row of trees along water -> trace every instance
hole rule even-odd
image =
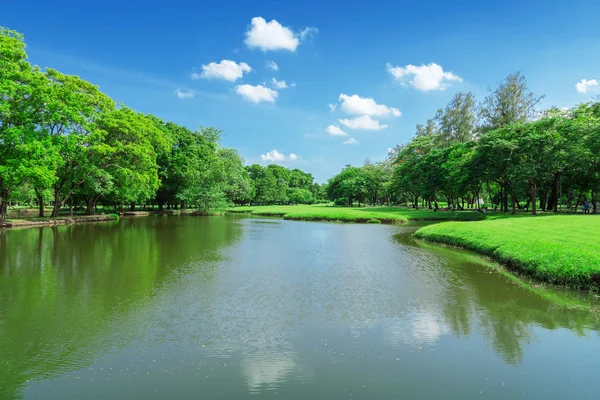
[[[438,201],[445,201],[455,209],[479,208],[487,204],[504,211],[523,209],[536,213],[538,209],[558,211],[561,205],[574,209],[586,202],[590,202],[595,214],[600,190],[600,102],[583,103],[571,109],[552,108],[540,111],[536,107],[542,98],[529,90],[524,75],[518,72],[508,76],[478,104],[472,93],[457,93],[445,108],[441,109],[423,125],[417,125],[415,138],[391,150],[384,162],[374,164],[367,161],[363,167],[347,166],[337,175],[329,180],[328,197],[340,204],[364,203],[387,204],[395,200],[419,207],[438,208]]]
[[[0,26],[0,218],[5,217],[8,203],[38,204],[40,217],[44,215],[44,204],[53,204],[52,216],[57,216],[63,206],[81,208],[91,215],[99,203],[114,209],[139,204],[156,205],[159,209],[191,206],[204,209],[235,203],[311,203],[323,196],[321,187],[314,184],[312,175],[296,169],[291,170],[275,165],[246,167],[237,151],[219,146],[220,131],[214,128],[200,128],[195,131],[150,115],[139,113],[121,104],[117,104],[94,85],[78,77],[63,74],[53,69],[42,70],[28,62],[23,35]]]

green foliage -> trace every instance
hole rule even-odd
[[[537,96],[528,88],[525,76],[520,71],[509,75],[499,84],[497,88],[489,93],[480,106],[480,116],[482,124],[482,130],[487,131],[503,127],[512,123],[525,122],[535,116],[536,112],[535,107],[543,98],[543,96]]]
[[[291,204],[312,204],[314,201],[313,195],[311,191],[307,189],[300,188],[294,187],[296,188],[290,188],[288,192],[288,198]]]
[[[271,164],[265,167],[256,164],[247,167],[248,174],[253,190],[248,202],[252,204],[259,204],[263,205],[272,204],[311,204],[318,200],[322,200],[325,194],[322,186],[315,183],[312,175],[298,169],[288,169],[279,165]]]
[[[417,135],[405,145],[398,146],[390,153],[393,158],[393,174],[387,186],[384,180],[383,188],[387,187],[398,202],[404,201],[416,208],[424,205],[437,209],[442,199],[452,208],[479,208],[486,203],[504,211],[526,209],[536,214],[538,209],[558,211],[560,202],[566,203],[567,209],[575,209],[586,201],[591,201],[594,214],[597,210],[598,194],[600,190],[600,133],[600,103],[588,103],[567,111],[552,108],[540,114],[535,108],[541,98],[533,94],[527,87],[525,78],[520,72],[508,76],[481,104],[478,129],[475,114],[475,102],[471,93],[458,93],[449,104],[424,126],[417,125]],[[336,179],[330,182],[330,191],[344,188]],[[346,175],[352,170],[348,166]]]
[[[28,64],[23,35],[0,27],[0,220],[5,216],[8,200],[38,202],[40,217],[44,212],[44,205],[53,200],[53,217],[58,216],[61,207],[68,204],[75,207],[85,204],[86,214],[92,214],[98,202],[119,210],[125,204],[144,204],[156,202],[159,207],[196,207],[202,210],[252,202],[285,204],[289,202],[309,204],[324,197],[322,187],[314,184],[312,175],[297,169],[291,170],[275,165],[246,169],[243,160],[236,151],[219,146],[220,131],[214,128],[200,128],[196,131],[134,111],[123,105],[117,105],[96,86],[76,76],[65,75],[54,69],[41,70]]]

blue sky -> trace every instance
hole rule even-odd
[[[223,129],[222,145],[237,149],[248,163],[276,162],[311,172],[322,183],[347,164],[360,165],[367,157],[374,161],[385,158],[387,149],[412,138],[416,124],[425,122],[458,91],[473,91],[478,101],[484,98],[487,89],[513,71],[523,70],[533,91],[546,95],[542,106],[569,107],[590,99],[600,88],[600,1],[433,1],[423,2],[385,1],[238,1],[234,2],[166,1],[0,1],[0,25],[25,33],[30,61],[43,67],[51,67],[93,82],[114,99],[136,109],[195,129],[201,125]],[[267,65],[276,62],[277,72]]]

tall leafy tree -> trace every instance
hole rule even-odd
[[[99,91],[98,87],[75,76],[66,75],[52,69],[47,69],[46,74],[50,82],[50,89],[51,93],[46,104],[47,114],[44,119],[42,127],[47,134],[51,136],[52,143],[57,149],[62,161],[56,171],[56,180],[53,185],[54,207],[52,215],[57,217],[60,209],[82,185],[102,167],[99,163],[97,154],[102,152],[102,144],[98,139],[97,127],[96,122],[102,114],[114,110],[115,104],[109,97]],[[104,161],[110,163],[110,159],[105,157]]]
[[[30,146],[37,138],[37,127],[42,117],[45,104],[46,81],[38,68],[34,68],[28,63],[23,36],[17,32],[0,27],[0,220],[5,217],[11,191],[17,186],[24,182],[22,163],[35,150]]]
[[[222,184],[222,188],[226,198],[229,203],[240,204],[249,202],[253,196],[253,184],[244,165],[242,157],[234,149],[219,148],[218,155],[222,164],[224,173]]]
[[[498,86],[495,90],[491,90],[480,106],[481,129],[485,132],[491,130],[503,127],[512,123],[520,122],[524,122],[535,116],[536,111],[536,107],[543,97],[537,95],[529,89],[525,76],[522,72],[516,72],[507,76]]]
[[[438,144],[443,147],[447,147],[455,143],[465,143],[474,139],[476,128],[476,103],[473,95],[470,91],[466,93],[460,92],[455,94],[453,98],[444,109],[438,110],[435,119],[439,128],[435,137]]]

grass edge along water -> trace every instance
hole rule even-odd
[[[600,291],[600,281],[600,221],[593,216],[575,215],[553,215],[543,218],[533,217],[479,221],[467,223],[461,222],[450,222],[431,225],[420,228],[413,236],[418,239],[464,248],[489,257],[513,270],[523,273],[537,280],[576,289]]]

